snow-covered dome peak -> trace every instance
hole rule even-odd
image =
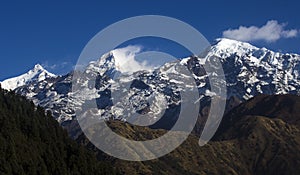
[[[225,38],[218,38],[220,39],[216,39],[216,43],[212,46],[212,51],[217,52],[215,53],[220,53],[224,54],[229,53],[237,53],[237,54],[241,53],[246,53],[260,49],[248,43],[234,40]]]

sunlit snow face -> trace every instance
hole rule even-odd
[[[144,70],[150,71],[161,66],[167,62],[173,61],[177,59],[168,54],[161,52],[156,51],[152,51],[140,52],[142,51],[142,47],[140,46],[134,45],[130,45],[128,46],[123,48],[119,48],[112,51],[113,54],[115,59],[116,69],[122,73],[131,73],[139,71]]]

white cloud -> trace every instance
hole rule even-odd
[[[298,31],[295,29],[291,29],[293,30],[283,31],[282,33],[285,38],[289,38],[296,37],[298,35]]]
[[[262,40],[268,42],[274,42],[282,38],[292,38],[297,36],[299,32],[298,30],[294,29],[289,30],[285,30],[286,24],[284,23],[279,24],[278,21],[274,20],[270,20],[264,25],[260,27],[254,26],[247,27],[243,26],[241,26],[237,29],[230,29],[223,32],[223,37],[227,38],[234,39],[241,41],[253,41]]]
[[[140,62],[135,59],[135,56],[141,52],[142,48],[141,46],[133,46],[131,45],[126,47],[113,50],[112,52],[115,58],[115,61],[116,67],[120,72],[125,73],[131,73],[142,70],[152,70],[153,68],[152,66],[148,65],[147,61],[142,61]]]

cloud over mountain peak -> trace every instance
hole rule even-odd
[[[237,29],[229,29],[223,32],[223,37],[243,41],[255,41],[259,40],[269,42],[275,42],[280,39],[283,38],[293,38],[297,36],[298,36],[299,32],[297,29],[285,29],[285,28],[287,24],[285,23],[279,23],[278,21],[274,20],[269,20],[266,24],[260,27],[254,26],[245,27],[247,26],[241,26]]]

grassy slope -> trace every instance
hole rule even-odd
[[[178,148],[166,156],[151,161],[137,162],[124,161],[112,158],[93,147],[82,135],[79,139],[79,141],[98,153],[98,158],[108,160],[121,169],[126,174],[275,174],[300,174],[300,130],[299,121],[300,97],[289,95],[282,95],[280,96],[258,96],[245,103],[241,104],[229,112],[224,118],[218,131],[213,140],[203,147],[199,147],[198,142],[198,137],[192,135]],[[152,130],[146,127],[138,127],[120,122],[110,122],[109,125],[117,133],[133,140],[146,140],[150,137],[156,138],[167,131],[161,130]]]

